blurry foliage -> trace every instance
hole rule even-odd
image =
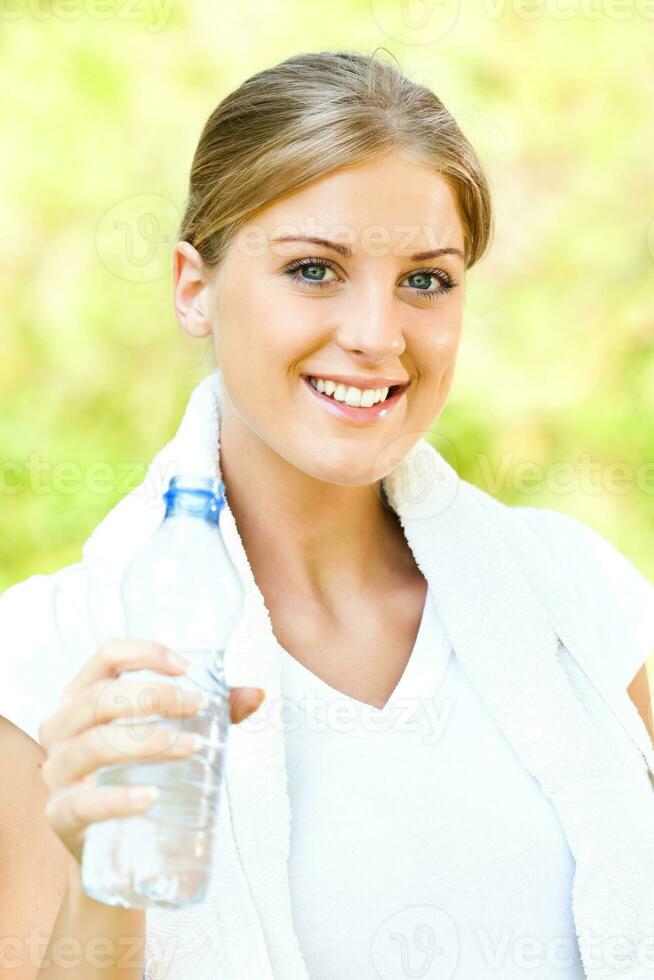
[[[151,457],[173,434],[192,386],[211,368],[210,348],[181,334],[171,306],[170,240],[162,242],[164,274],[149,281],[145,266],[131,278],[115,271],[98,241],[102,220],[118,203],[154,193],[181,213],[191,158],[205,119],[222,97],[248,75],[297,51],[384,46],[394,52],[409,75],[435,89],[485,160],[494,190],[498,229],[491,252],[468,276],[466,316],[457,372],[448,404],[433,428],[434,445],[446,439],[460,474],[509,503],[556,508],[582,518],[615,543],[654,581],[654,279],[654,189],[651,166],[654,63],[651,59],[653,24],[633,9],[624,19],[551,16],[545,3],[540,17],[518,17],[515,4],[468,3],[444,38],[426,44],[418,26],[404,46],[383,32],[385,13],[397,0],[342,0],[310,8],[296,0],[229,5],[200,2],[165,4],[166,22],[152,27],[161,4],[114,5],[115,15],[100,20],[89,0],[76,18],[30,14],[0,19],[0,82],[7,97],[0,106],[3,152],[0,156],[3,330],[0,336],[0,457],[2,464],[0,590],[36,572],[49,572],[78,560],[83,541],[113,504],[139,482]],[[70,492],[52,490],[53,468],[62,462],[75,466],[82,486]],[[100,461],[119,474],[103,489],[86,485],[85,474]],[[599,469],[590,488],[584,485],[577,462],[585,455]],[[623,490],[611,484],[612,465],[624,463]],[[567,485],[550,478],[567,463]],[[517,478],[531,462],[531,481]]]

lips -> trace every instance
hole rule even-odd
[[[350,406],[318,391],[311,383],[308,376],[302,376],[302,382],[312,395],[324,409],[340,419],[362,424],[369,424],[383,420],[391,413],[404,396],[409,384],[394,386],[395,390],[389,387],[389,393],[386,399],[368,408]]]

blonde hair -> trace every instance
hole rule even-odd
[[[471,267],[484,254],[491,236],[493,219],[490,186],[475,152],[446,107],[428,87],[410,81],[396,67],[377,58],[376,49],[369,55],[346,50],[298,54],[251,76],[219,103],[205,123],[191,166],[188,198],[177,238],[196,247],[208,269],[217,267],[241,225],[257,210],[337,168],[369,160],[396,149],[408,150],[411,157],[434,167],[452,188],[463,230],[466,269]]]

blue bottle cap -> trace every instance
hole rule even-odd
[[[183,473],[172,476],[166,493],[184,490],[204,492],[217,496],[224,496],[224,482],[217,477],[187,473]]]
[[[183,512],[196,515],[217,523],[220,512],[225,503],[224,489],[224,482],[217,477],[187,473],[175,474],[170,480],[168,488],[163,496],[166,503],[166,517],[173,512]]]

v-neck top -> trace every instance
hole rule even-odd
[[[434,658],[433,651],[425,651],[430,623],[434,614],[431,592],[428,586],[426,593],[421,617],[413,648],[400,678],[384,706],[379,708],[345,694],[322,679],[280,646],[282,658],[283,687],[290,698],[310,690],[320,694],[325,705],[341,702],[353,708],[358,706],[376,716],[388,717],[397,699],[405,696],[423,698],[427,692],[433,694],[446,664],[448,649],[447,644],[441,643],[438,655]]]
[[[544,980],[584,980],[571,910],[574,862],[554,811],[535,779],[524,769],[463,672],[446,635],[433,591],[428,587],[422,618],[411,655],[394,691],[381,710],[332,688],[280,646],[285,743],[291,818],[289,874],[294,928],[312,980],[391,980],[406,976],[458,980],[524,980],[526,974]]]

